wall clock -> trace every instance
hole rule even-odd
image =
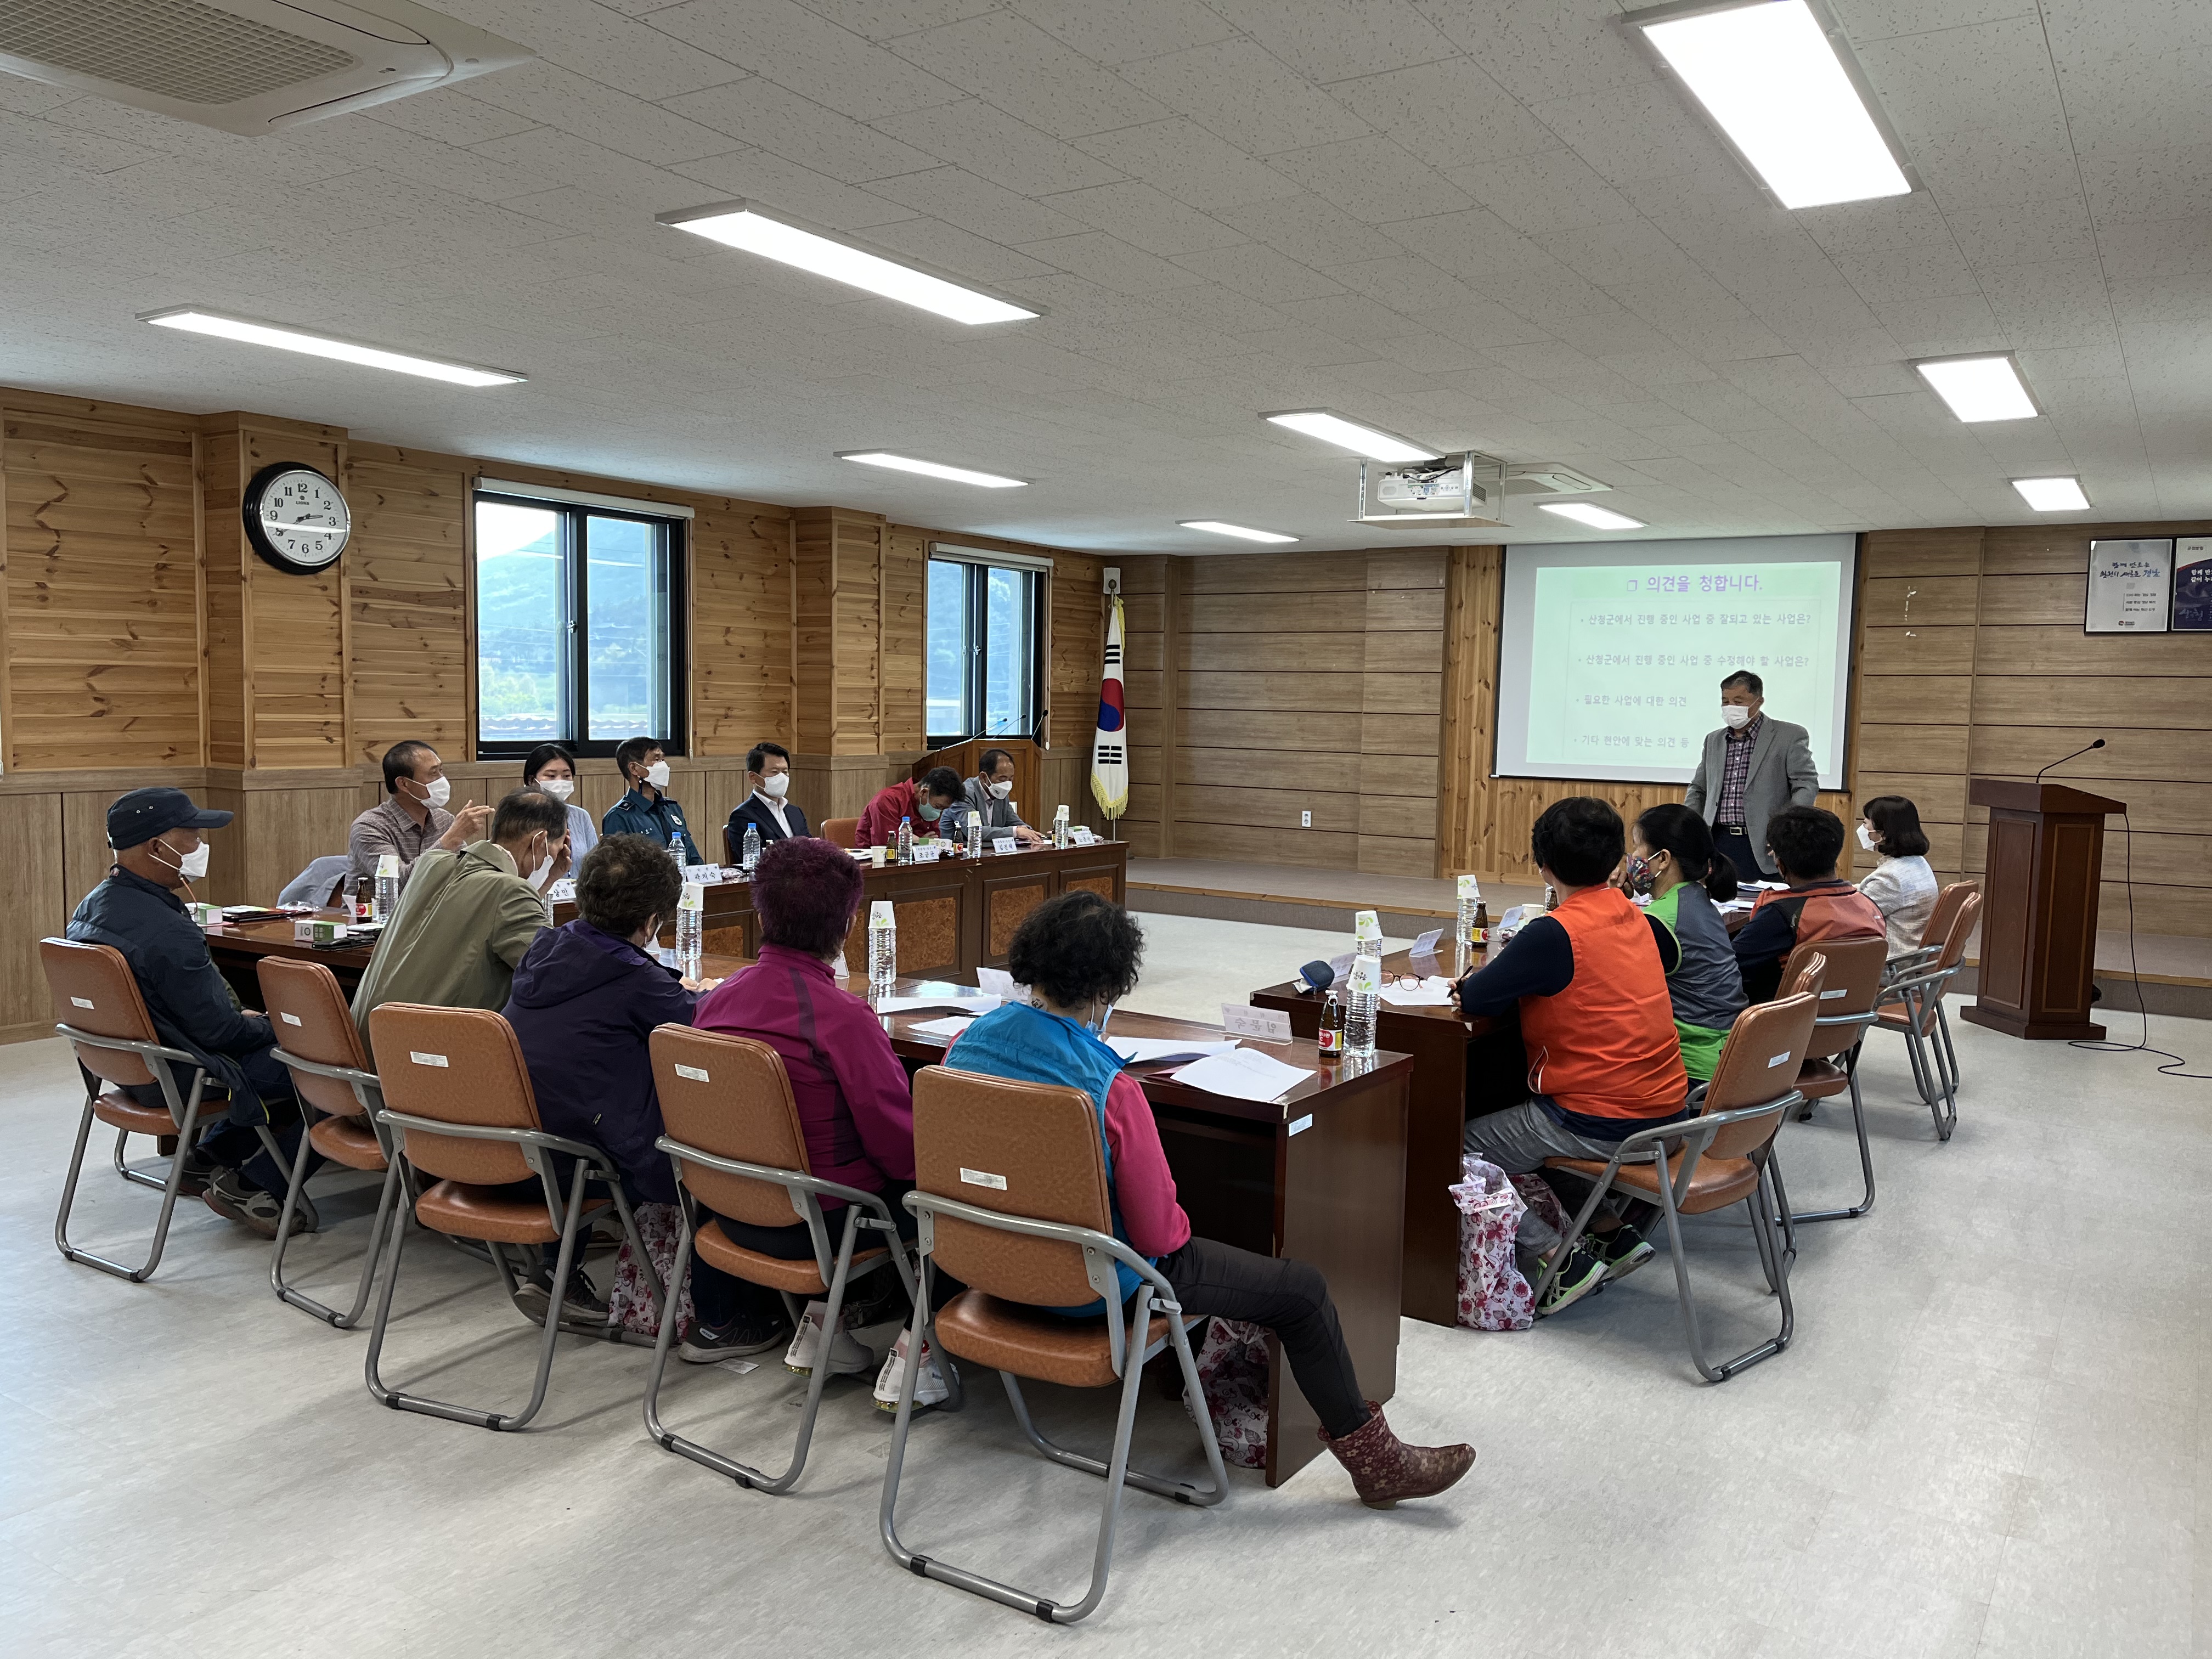
[[[266,562],[288,574],[312,574],[325,569],[338,561],[349,541],[351,514],[337,485],[313,468],[297,463],[280,462],[262,468],[251,480],[243,497],[242,514],[246,536],[256,551]]]

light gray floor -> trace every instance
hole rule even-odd
[[[2206,1397],[2212,1085],[2154,1077],[2151,1060],[2014,1042],[1958,1024],[1967,1084],[1957,1138],[1938,1147],[1893,1038],[1877,1037],[1865,1068],[1883,1195],[1872,1218],[1810,1231],[1796,1277],[1800,1334],[1789,1352],[1716,1389],[1693,1381],[1663,1263],[1523,1335],[1404,1326],[1395,1422],[1412,1437],[1470,1437],[1482,1460],[1443,1499],[1370,1513],[1328,1458],[1273,1493],[1244,1473],[1222,1509],[1195,1512],[1133,1494],[1107,1606],[1085,1626],[1060,1631],[895,1570],[874,1536],[887,1425],[858,1383],[833,1389],[805,1485],[783,1499],[748,1493],[650,1445],[637,1412],[647,1353],[576,1340],[563,1346],[542,1427],[509,1437],[375,1407],[361,1384],[364,1337],[328,1330],[269,1296],[265,1247],[200,1208],[185,1208],[160,1277],[134,1287],[58,1259],[49,1231],[78,1102],[69,1057],[52,1042],[0,1050],[0,1259],[12,1297],[0,1377],[0,1649],[28,1655],[763,1654],[1482,1655],[1482,1659],[2212,1654],[2212,1577],[2197,1530],[2212,1502]],[[917,1424],[903,1520],[912,1546],[1066,1596],[1080,1589],[1098,1484],[1029,1455],[988,1377],[967,1413]],[[528,1334],[477,1265],[417,1236],[399,1291],[389,1362],[403,1381],[492,1405],[519,1401],[532,1356]],[[1273,931],[1148,916],[1154,969],[1139,997],[1202,1007],[1281,972]],[[665,1399],[675,1425],[765,1459],[787,1443],[798,1385],[771,1358],[751,1375],[684,1369]],[[1742,1228],[1698,1226],[1692,1267],[1723,1342],[1771,1315]],[[1844,1116],[1831,1107],[1784,1142],[1800,1199],[1841,1197],[1854,1173]],[[151,1222],[153,1197],[94,1172],[81,1224],[88,1242],[127,1245]],[[371,1195],[338,1185],[297,1261],[350,1266]],[[1171,1469],[1199,1467],[1182,1413],[1147,1396],[1139,1457]],[[1103,1401],[1039,1389],[1040,1417],[1077,1442],[1103,1443]],[[2212,1025],[2160,1020],[2153,1035],[2212,1068]]]

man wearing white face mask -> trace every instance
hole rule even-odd
[[[352,872],[366,886],[374,881],[382,856],[397,855],[403,888],[419,857],[434,848],[453,852],[483,836],[492,810],[469,801],[458,816],[447,811],[452,789],[438,753],[426,743],[409,738],[390,747],[381,760],[387,799],[358,816],[349,830],[349,849]]]
[[[614,757],[628,791],[602,817],[601,835],[641,834],[653,837],[660,846],[680,845],[683,864],[694,866],[705,861],[690,835],[682,808],[666,793],[672,774],[660,741],[640,735],[618,744]]]
[[[1763,715],[1763,680],[1748,669],[1727,675],[1721,684],[1723,727],[1706,735],[1698,766],[1686,788],[1684,803],[1711,825],[1716,852],[1729,859],[1744,882],[1779,880],[1766,853],[1768,821],[1787,806],[1814,805],[1819,782],[1806,728]]]
[[[1014,785],[1015,764],[1012,754],[1001,747],[986,750],[979,759],[979,774],[964,783],[965,804],[981,817],[987,831],[1012,831],[1018,843],[1028,846],[1042,842],[1044,836],[1024,822],[1010,798]]]
[[[179,1149],[186,1164],[180,1191],[206,1194],[210,1208],[273,1239],[289,1170],[278,1168],[261,1145],[258,1126],[284,1125],[278,1137],[289,1157],[297,1150],[297,1115],[288,1068],[270,1056],[276,1042],[266,1016],[244,1011],[211,958],[206,936],[186,913],[183,898],[207,872],[210,848],[199,832],[228,826],[231,812],[197,807],[181,789],[149,787],[124,793],[107,810],[107,839],[115,854],[108,876],[76,907],[65,932],[70,940],[112,946],[126,958],[162,1042],[195,1054],[229,1093],[229,1109],[196,1147]],[[164,1104],[158,1085],[137,1085],[125,1091],[147,1106]],[[294,1231],[314,1231],[317,1220],[303,1194]]]
[[[727,864],[741,863],[744,836],[748,825],[757,830],[763,848],[778,841],[811,835],[805,811],[787,799],[790,781],[789,751],[778,743],[764,742],[756,744],[747,754],[746,775],[751,793],[732,813],[724,829]]]
[[[392,919],[388,922],[353,1000],[352,1011],[365,1048],[369,1046],[368,1014],[386,1001],[500,1010],[509,1000],[514,971],[548,921],[543,890],[568,872],[566,806],[540,790],[521,788],[500,802],[489,837],[456,851],[433,849],[423,855]]]

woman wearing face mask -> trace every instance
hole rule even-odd
[[[1888,957],[1892,961],[1919,947],[1937,898],[1938,883],[1925,855],[1930,848],[1913,801],[1900,796],[1881,796],[1866,802],[1856,830],[1860,848],[1876,854],[1881,861],[1859,884],[1859,890],[1883,913]]]
[[[1142,934],[1127,913],[1095,893],[1077,889],[1047,901],[1029,913],[1012,942],[1008,966],[1017,983],[1030,988],[1030,1003],[1003,1005],[975,1022],[953,1043],[944,1063],[956,1069],[1084,1090],[1098,1112],[1117,1236],[1158,1265],[1187,1313],[1248,1321],[1275,1331],[1297,1382],[1321,1419],[1321,1437],[1350,1471],[1362,1501],[1376,1507],[1441,1492],[1458,1481],[1475,1460],[1471,1446],[1414,1447],[1401,1443],[1360,1389],[1325,1281],[1317,1269],[1293,1259],[1267,1256],[1191,1235],[1146,1096],[1101,1037],[1115,1002],[1134,988],[1141,960]],[[1096,1301],[1087,1307],[1052,1310],[1075,1318],[1104,1311]],[[1136,1287],[1133,1273],[1120,1268],[1124,1297]]]
[[[590,813],[575,803],[576,779],[574,755],[562,744],[550,742],[535,747],[524,760],[522,787],[540,788],[568,806],[568,842],[572,868],[580,868],[583,860],[599,840],[599,832]]]
[[[1699,814],[1680,804],[1668,804],[1648,810],[1636,821],[1623,884],[1628,892],[1651,896],[1646,910],[1664,967],[1686,1072],[1692,1082],[1710,1081],[1729,1030],[1747,1004],[1741,976],[1724,924],[1713,905],[1735,897],[1740,882],[1732,864],[1717,855],[1710,830]]]

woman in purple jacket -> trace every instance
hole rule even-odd
[[[845,943],[863,899],[863,878],[849,854],[825,840],[796,837],[772,843],[762,853],[752,882],[752,902],[762,928],[759,961],[701,999],[693,1023],[699,1028],[748,1036],[772,1046],[784,1061],[815,1176],[884,1195],[902,1232],[911,1238],[915,1222],[900,1200],[915,1179],[910,1081],[870,1004],[838,985]],[[696,1364],[767,1351],[793,1334],[777,1293],[721,1273],[695,1255],[690,1275],[696,1321],[679,1355]],[[830,1344],[832,1373],[866,1371],[875,1359],[849,1333],[896,1310],[876,1302],[898,1291],[895,1277],[878,1272],[857,1288],[871,1303],[849,1308]],[[717,1217],[723,1233],[743,1248],[789,1260],[811,1260],[815,1253],[805,1223],[764,1228]],[[818,1304],[793,1341],[787,1363],[804,1370],[816,1363],[821,1339]],[[821,1200],[826,1215],[843,1208],[842,1200]]]

